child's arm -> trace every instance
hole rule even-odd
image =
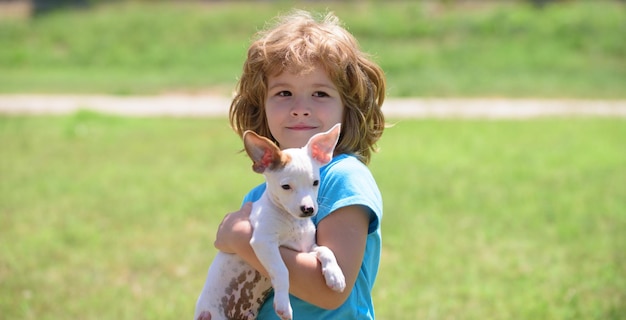
[[[317,230],[317,241],[318,245],[326,246],[333,251],[346,279],[346,290],[340,293],[333,291],[327,287],[321,269],[321,265],[314,254],[298,252],[282,247],[281,253],[290,274],[290,292],[301,299],[325,309],[334,309],[340,306],[349,296],[357,278],[364,254],[369,221],[368,216],[364,208],[359,206],[349,206],[337,210],[322,220],[319,224]],[[215,243],[216,248],[225,252],[236,253],[261,273],[267,276],[267,273],[256,257],[249,243],[252,232],[252,228],[248,219],[252,206],[244,205],[241,210],[229,214],[220,225]]]

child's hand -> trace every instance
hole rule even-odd
[[[245,246],[249,246],[249,242],[252,235],[252,226],[250,223],[249,218],[252,207],[252,202],[247,202],[242,206],[240,210],[230,213],[225,216],[218,229],[214,246],[219,250],[226,253],[238,253],[240,249]]]

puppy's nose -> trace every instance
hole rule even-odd
[[[303,205],[303,206],[300,207],[300,209],[303,214],[302,216],[306,217],[309,216],[313,215],[313,214],[315,210],[313,207],[308,207]]]

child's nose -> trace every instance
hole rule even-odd
[[[304,99],[296,99],[293,106],[291,111],[291,115],[295,117],[300,116],[309,116],[310,114],[310,110],[307,105],[305,101],[302,100]]]
[[[304,116],[308,116],[311,114],[307,111],[293,110],[292,112],[292,116],[300,116],[300,115]]]

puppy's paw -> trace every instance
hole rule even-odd
[[[327,286],[333,290],[339,292],[343,292],[346,286],[345,277],[340,267],[337,262],[335,257],[332,251],[328,248],[324,246],[320,246],[314,245],[313,251],[322,265],[322,270]]]
[[[323,268],[323,273],[328,287],[337,292],[344,292],[346,285],[345,281],[345,277],[340,267],[336,264],[331,264]]]
[[[279,298],[275,296],[274,301],[274,308],[276,313],[281,319],[282,320],[291,320],[292,318],[292,311],[291,304],[290,306],[288,295],[285,300],[285,298]]]

